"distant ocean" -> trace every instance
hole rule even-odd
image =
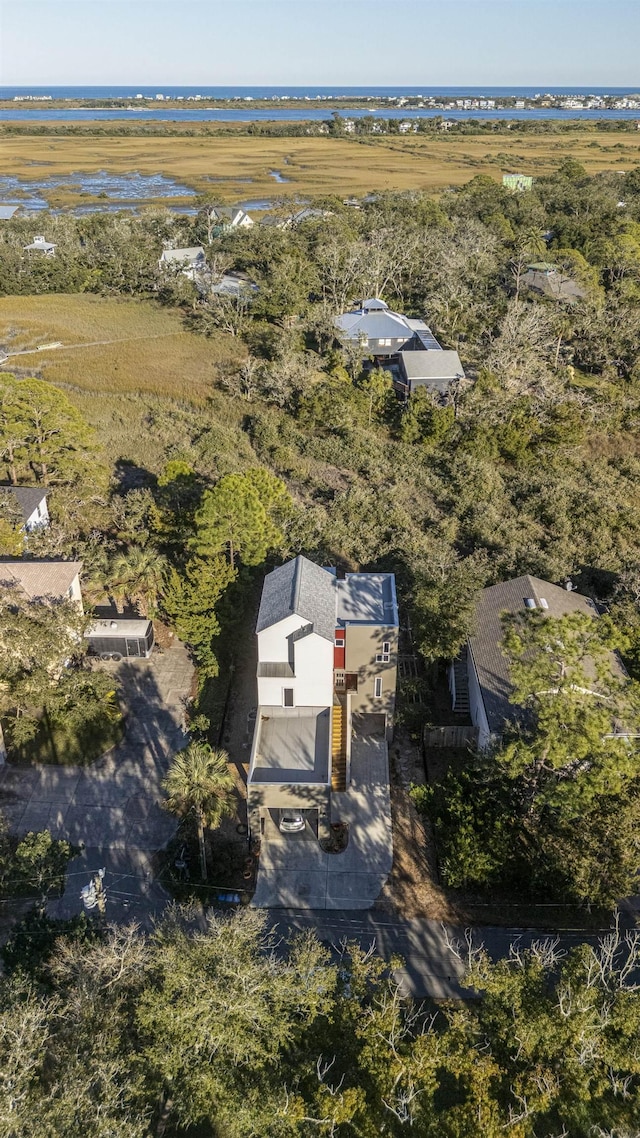
[[[62,121],[72,119],[80,120],[129,119],[136,115],[145,119],[171,121],[278,121],[320,120],[328,117],[330,112],[320,99],[341,99],[341,109],[356,118],[372,113],[365,108],[350,108],[348,99],[379,99],[423,96],[447,99],[472,98],[530,98],[536,95],[601,95],[620,96],[637,93],[627,88],[545,87],[275,87],[218,87],[127,86],[38,87],[0,87],[0,99],[13,100],[15,96],[48,95],[55,99],[124,99],[131,105],[106,109],[53,108],[41,101],[0,110],[0,120],[21,121],[35,118]],[[516,110],[511,108],[485,109],[457,109],[444,111],[447,117],[461,119],[575,119],[634,119],[640,117],[640,112],[634,109],[586,110],[547,108]],[[201,107],[192,102],[181,108],[164,107],[161,100],[155,101],[159,94],[171,99],[200,95],[207,98],[248,100],[240,106],[216,109]],[[377,112],[387,117],[418,118],[444,114],[441,109],[384,107]],[[273,97],[309,100],[309,107],[295,108],[277,103],[271,108],[253,108],[250,101],[269,99]],[[154,101],[154,105],[135,99],[138,94]]]

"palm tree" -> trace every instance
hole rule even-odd
[[[167,568],[166,558],[151,546],[131,545],[128,549],[116,554],[110,566],[111,594],[118,600],[126,600],[137,608],[143,616],[153,615],[157,607],[158,597],[162,590]]]
[[[193,811],[196,819],[200,854],[202,878],[206,880],[207,868],[204,827],[217,828],[225,816],[233,816],[235,809],[233,798],[235,783],[228,769],[228,755],[224,750],[213,749],[206,743],[192,741],[175,756],[162,786],[167,796],[166,808],[182,818]]]

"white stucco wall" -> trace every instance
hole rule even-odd
[[[258,702],[260,706],[283,705],[283,688],[294,688],[294,706],[330,707],[333,700],[333,643],[313,632],[290,645],[290,637],[293,632],[309,623],[298,616],[294,615],[258,633],[258,663],[286,663],[291,661],[291,646],[293,650],[294,677],[258,677]]]

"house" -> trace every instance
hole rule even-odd
[[[320,220],[333,215],[332,211],[308,207],[298,211],[289,218],[289,224],[294,227],[309,221]]]
[[[210,211],[210,220],[217,221],[223,230],[250,228],[254,225],[254,221],[246,211],[240,207],[213,207]]]
[[[24,247],[24,251],[31,252],[40,252],[47,256],[55,256],[56,243],[48,242],[43,235],[37,235],[34,238],[32,243]]]
[[[12,498],[19,508],[23,519],[22,528],[24,532],[29,533],[48,526],[50,521],[47,504],[47,491],[41,487],[18,486],[9,485],[0,487],[1,491]]]
[[[418,387],[424,387],[439,395],[445,395],[453,383],[466,377],[458,353],[453,350],[443,350],[440,346],[427,348],[418,347],[412,342],[407,349],[399,351],[399,376],[394,381],[395,390],[407,400]]]
[[[483,750],[500,738],[506,722],[517,717],[517,709],[510,701],[512,687],[507,660],[501,647],[504,636],[502,617],[505,613],[524,613],[532,610],[557,618],[574,613],[582,613],[596,617],[599,611],[591,600],[568,587],[564,588],[530,575],[525,575],[481,590],[476,611],[475,630],[457,660],[449,668],[449,684],[454,712],[468,712],[478,732],[478,747]],[[622,672],[621,666],[612,653],[612,667]]]
[[[335,324],[339,338],[360,346],[365,354],[370,354],[380,360],[389,359],[396,356],[400,350],[408,345],[417,331],[431,334],[426,324],[421,320],[413,319],[392,311],[386,303],[378,298],[371,298],[364,301],[359,308],[335,317]],[[439,349],[437,342],[433,337],[433,341]]]
[[[238,272],[230,272],[232,273],[223,274],[219,280],[211,286],[210,292],[215,295],[221,295],[230,297],[234,299],[238,299],[242,297],[249,299],[259,291],[258,285],[245,274]]]
[[[181,273],[190,279],[195,280],[198,275],[206,269],[206,258],[204,248],[200,246],[184,248],[170,248],[164,249],[158,264],[160,271]]]
[[[258,702],[248,778],[248,809],[251,832],[259,836],[267,816],[282,811],[298,811],[319,833],[326,833],[331,816],[332,798],[349,787],[353,716],[370,716],[375,727],[389,739],[393,731],[398,651],[398,616],[394,574],[356,573],[339,578],[335,570],[319,566],[300,555],[266,575],[257,622],[258,655],[257,676]]]
[[[15,214],[19,210],[20,206],[18,205],[0,205],[0,221],[10,220]]]
[[[586,291],[555,265],[545,262],[530,264],[521,278],[521,286],[555,301],[575,304],[586,295]]]
[[[79,576],[82,566],[81,562],[54,560],[36,560],[0,559],[0,588],[17,590],[29,600],[61,600],[68,599],[73,601],[81,608],[83,607]]]
[[[533,186],[533,177],[531,176],[518,173],[504,174],[502,180],[502,185],[506,188],[516,192],[530,191]]]

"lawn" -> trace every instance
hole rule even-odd
[[[581,161],[590,174],[605,169],[624,169],[640,163],[640,144],[637,134],[600,134],[577,127],[574,131],[558,134],[449,136],[445,134],[353,138],[313,137],[307,138],[234,135],[232,130],[220,137],[170,135],[110,137],[101,134],[8,136],[2,138],[3,173],[29,179],[104,170],[114,173],[164,174],[199,192],[206,191],[230,202],[257,197],[281,197],[361,194],[371,190],[420,189],[435,192],[469,180],[475,173],[488,174],[500,181],[502,173],[514,170],[538,175],[552,171],[561,159],[569,156]],[[276,184],[271,172],[279,169],[289,181]],[[65,192],[65,204],[72,204],[75,195]]]
[[[206,339],[184,330],[180,314],[149,301],[101,298],[85,294],[75,295],[48,294],[41,296],[13,296],[0,298],[0,343],[10,352],[58,341],[63,344],[63,348],[16,357],[7,361],[3,370],[36,374],[49,381],[100,394],[145,393],[202,403],[210,393],[216,377],[217,364],[242,358],[245,348],[232,337],[222,334]]]

